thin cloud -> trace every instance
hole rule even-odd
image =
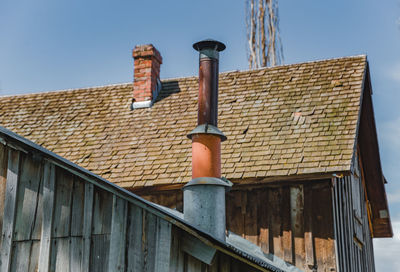
[[[374,247],[376,266],[376,272],[391,271],[397,271],[400,266],[400,218],[397,218],[397,221],[393,221],[392,224],[394,234],[394,238],[376,238],[372,241],[374,241]]]
[[[397,147],[396,148],[396,149],[400,148],[400,136],[399,138],[400,132],[400,117],[397,117],[399,118],[384,123],[382,127],[382,136],[387,146]],[[400,80],[400,64],[399,66],[399,82]]]
[[[389,77],[393,80],[396,81],[400,82],[400,63],[398,63],[393,66],[392,66],[388,72]]]
[[[391,193],[387,193],[388,201],[390,204],[399,203],[400,203],[400,190],[396,190],[398,191]]]

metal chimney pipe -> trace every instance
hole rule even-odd
[[[184,192],[184,219],[207,232],[222,240],[225,240],[226,217],[225,204],[225,193],[232,185],[228,182],[221,179],[221,141],[227,140],[224,134],[217,128],[218,114],[218,72],[219,52],[225,49],[225,45],[220,42],[212,40],[204,40],[194,44],[193,48],[199,52],[199,87],[198,110],[198,125],[188,136],[192,141],[192,180],[183,188]]]

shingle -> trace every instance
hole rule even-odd
[[[366,65],[366,56],[344,58],[304,63],[249,71],[221,73],[219,77],[219,127],[229,138],[222,145],[222,173],[229,179],[274,177],[297,174],[308,174],[349,170],[354,145],[362,83]],[[191,142],[185,136],[196,126],[198,81],[197,76],[177,79],[163,80],[161,93],[152,108],[131,110],[132,84],[123,84],[93,88],[4,97],[0,97],[0,125],[5,127],[100,175],[126,188],[188,182],[191,178]]]

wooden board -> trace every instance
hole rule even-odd
[[[143,234],[143,210],[139,207],[130,203],[128,206],[128,210],[127,237],[127,271],[141,271],[143,268],[143,244],[142,240]]]
[[[2,233],[3,219],[5,201],[6,191],[6,180],[8,160],[8,151],[5,145],[1,144],[0,145],[0,233]],[[0,236],[0,247],[1,249],[2,240],[2,236]]]
[[[0,264],[0,271],[5,272],[10,270],[11,262],[12,244],[14,233],[15,216],[16,208],[18,185],[20,165],[20,152],[10,148],[8,151],[8,162],[7,175],[6,196],[5,201],[3,223],[2,236],[3,238],[1,247]]]
[[[109,256],[108,271],[125,271],[125,253],[126,237],[127,211],[127,202],[124,200],[114,195],[113,199],[112,218],[111,232]]]
[[[41,178],[41,164],[39,160],[34,160],[30,157],[24,156],[21,162],[21,167],[20,178],[18,187],[17,200],[16,215],[14,235],[14,241],[22,241],[31,240],[33,232],[37,220],[41,220],[41,216],[38,216],[40,213],[38,209]],[[41,226],[41,223],[36,224]]]
[[[97,188],[94,191],[94,202],[93,213],[92,234],[96,235],[99,234],[111,234],[111,227],[113,195],[107,191]]]
[[[85,195],[85,185],[84,181],[79,178],[75,177],[74,176],[73,185],[72,201],[71,214],[71,236],[82,236],[83,232],[84,207]]]
[[[53,237],[66,237],[70,236],[70,232],[71,216],[72,215],[71,208],[73,188],[73,175],[58,167],[56,167],[56,182],[55,201],[52,234]]]
[[[46,161],[44,165],[43,184],[43,216],[42,232],[40,244],[39,267],[39,271],[47,272],[49,268],[50,262],[51,246],[52,228],[54,208],[55,186],[55,165],[47,161]]]
[[[110,234],[98,234],[96,235],[92,235],[91,251],[90,262],[90,266],[89,271],[104,272],[108,271],[108,264],[109,258],[108,258],[110,243]]]

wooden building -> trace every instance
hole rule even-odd
[[[227,196],[227,229],[260,246],[264,252],[277,256],[305,271],[374,271],[374,260],[372,238],[392,237],[392,230],[381,165],[374,117],[369,69],[366,56],[354,56],[246,71],[222,72],[219,77],[219,127],[228,138],[222,145],[222,175],[235,184]],[[135,55],[135,72],[134,91],[131,83],[81,89],[4,97],[0,98],[0,125],[5,127],[62,156],[125,189],[158,204],[182,211],[182,188],[191,178],[190,140],[185,137],[195,126],[198,77],[159,80],[161,56],[153,46],[138,47]]]
[[[49,271],[152,271],[156,272],[169,271],[174,272],[227,271],[300,271],[278,260],[272,260],[247,248],[246,244],[235,245],[235,240],[228,238],[226,243],[192,226],[176,215],[127,191],[33,143],[5,129],[0,127],[0,174],[1,190],[0,200],[1,241],[0,270],[4,272],[11,271],[38,271],[42,272]]]

